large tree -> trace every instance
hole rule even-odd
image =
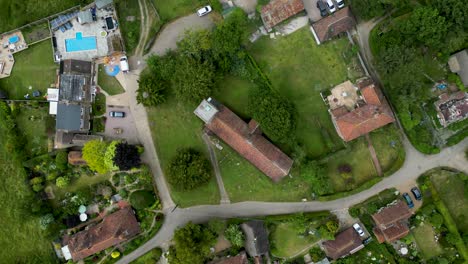
[[[311,191],[316,194],[321,195],[327,194],[333,192],[333,188],[327,173],[325,166],[315,161],[309,161],[303,169],[303,174],[305,178],[311,185]]]
[[[204,263],[210,253],[210,248],[214,245],[216,238],[214,234],[207,228],[201,225],[197,225],[190,222],[184,227],[175,231],[173,240],[175,245],[169,250],[169,262],[173,264],[200,264]]]
[[[202,154],[195,150],[190,148],[186,148],[178,150],[176,156],[172,160],[169,167],[169,177],[168,179],[171,184],[173,188],[180,190],[190,190],[195,188],[200,185],[205,183],[211,178],[210,165],[208,161]]]
[[[165,90],[168,85],[166,81],[159,77],[159,74],[153,73],[148,73],[140,76],[140,78],[138,81],[139,86],[137,92],[137,102],[146,106],[155,106],[165,102],[166,98]]]
[[[175,70],[172,80],[174,90],[177,98],[182,101],[187,102],[199,103],[203,99],[211,95],[214,84],[215,74],[214,66],[209,61],[204,61],[188,56],[179,56],[178,61],[178,66]]]
[[[295,109],[293,104],[275,92],[266,87],[262,87],[253,90],[249,96],[248,108],[253,118],[260,124],[262,129],[271,140],[278,142],[287,142],[293,138],[294,138],[296,125],[295,114]]]
[[[113,159],[113,163],[121,170],[129,170],[133,168],[139,167],[141,165],[141,161],[140,156],[138,149],[135,145],[130,145],[125,142],[120,142],[120,143],[116,145],[115,154]]]
[[[108,143],[98,140],[93,140],[86,143],[83,148],[83,158],[87,163],[91,170],[93,170],[101,174],[106,174],[109,170],[108,166],[106,166],[105,161],[105,155],[108,147]]]

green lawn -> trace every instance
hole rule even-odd
[[[14,55],[15,61],[14,67],[11,76],[0,80],[0,86],[7,92],[11,99],[24,99],[23,96],[29,93],[32,98],[32,91],[39,90],[44,95],[51,84],[55,82],[56,78],[56,70],[58,67],[53,60],[51,43],[49,41],[45,41],[29,47],[29,48]],[[32,89],[28,89],[31,85]]]
[[[297,234],[293,227],[291,223],[279,223],[276,227],[272,234],[270,234],[271,243],[272,243],[276,246],[272,250],[272,254],[277,257],[288,258],[292,257],[296,255],[313,246],[313,245],[319,238],[315,236],[306,237]]]
[[[329,157],[326,161],[328,165],[328,173],[335,191],[336,192],[346,191],[357,187],[377,176],[377,172],[374,166],[367,146],[367,142],[363,136],[348,143],[347,149],[338,152]],[[352,169],[352,180],[345,180],[340,174],[338,170],[339,166],[343,164],[349,164]]]
[[[304,145],[307,154],[313,157],[317,157],[325,153],[329,150],[325,144],[323,133],[329,134],[336,147],[341,147],[341,141],[336,133],[326,106],[320,97],[320,91],[331,88],[347,79],[347,66],[341,54],[351,48],[346,37],[317,46],[308,26],[290,35],[273,40],[265,36],[253,44],[249,51],[256,60],[260,67],[270,79],[276,89],[295,104],[298,113],[296,137],[299,144]],[[283,149],[288,153],[288,149]]]
[[[207,0],[169,0],[171,1],[165,0],[153,0],[156,8],[160,17],[163,22],[167,22],[176,18],[196,12],[197,8],[202,7],[210,2]]]
[[[98,85],[105,91],[110,95],[115,95],[120,94],[125,92],[125,91],[121,85],[117,80],[116,78],[107,74],[106,73],[103,65],[101,63],[98,68]]]
[[[125,47],[128,54],[133,54],[134,50],[137,46],[139,41],[140,36],[140,32],[141,18],[140,9],[138,1],[132,0],[115,0],[114,3],[116,7],[119,18],[120,29],[125,43]]]
[[[393,172],[402,166],[405,158],[405,154],[403,146],[400,140],[400,135],[398,129],[395,124],[391,124],[370,133],[370,136],[380,164],[384,172],[389,171]]]
[[[105,114],[106,108],[106,97],[104,94],[100,93],[96,95],[95,100],[92,106],[92,111],[94,116],[99,116]]]
[[[449,171],[443,170],[439,170],[431,174],[431,179],[440,195],[442,200],[449,210],[451,214],[457,225],[458,229],[462,232],[468,232],[468,200],[464,193],[464,183],[458,174]]]
[[[437,256],[443,253],[443,250],[438,242],[435,241],[434,236],[435,234],[431,225],[429,224],[425,224],[412,230],[415,239],[419,249],[421,250],[423,255],[425,259],[429,259],[435,256]]]
[[[217,83],[217,87],[214,92],[214,98],[229,108],[233,111],[240,117],[248,121],[251,119],[248,113],[248,95],[250,89],[254,89],[256,85],[250,81],[244,80],[234,76],[228,75]]]
[[[193,112],[197,105],[189,105],[182,103],[178,103],[174,97],[170,96],[167,102],[155,108],[147,108],[148,116],[153,138],[163,170],[167,175],[167,170],[170,161],[175,155],[178,148],[191,147],[203,153],[208,157],[207,149],[201,137],[203,126],[202,121],[197,119]],[[215,204],[219,203],[219,194],[214,176],[213,179],[205,185],[191,191],[177,191],[171,188],[172,197],[177,204],[182,207],[186,207],[198,204]]]
[[[28,155],[28,156],[32,157],[47,153],[48,149],[48,138],[46,126],[46,119],[51,118],[48,112],[48,106],[38,106],[37,108],[30,106],[22,106],[19,110],[19,114],[17,115],[16,120],[18,128],[24,139],[26,144],[25,149]]]

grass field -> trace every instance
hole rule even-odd
[[[248,98],[249,90],[255,88],[255,84],[249,81],[245,80],[229,75],[219,81],[216,88],[214,92],[214,98],[229,108],[246,121],[248,121],[251,119],[248,113]]]
[[[115,95],[120,94],[125,92],[125,91],[121,85],[117,80],[116,78],[107,74],[106,73],[103,65],[101,63],[98,68],[98,85],[105,91],[110,95]]]
[[[292,228],[290,223],[282,223],[277,225],[273,233],[270,235],[272,243],[274,243],[275,249],[271,251],[273,255],[277,257],[288,258],[292,257],[313,246],[313,245],[319,238],[315,236],[306,237],[296,234],[296,231]]]
[[[14,55],[15,61],[14,67],[11,76],[0,80],[0,85],[8,94],[11,99],[24,99],[24,95],[29,93],[32,98],[32,91],[39,90],[44,95],[51,84],[55,82],[57,65],[53,60],[51,43],[49,41],[45,41],[29,47],[29,48]],[[33,89],[29,89],[30,86]]]
[[[273,40],[266,37],[259,40],[252,45],[250,52],[256,60],[261,68],[271,81],[280,94],[292,101],[295,105],[298,113],[296,138],[298,142],[304,146],[307,153],[313,157],[317,157],[329,151],[323,139],[323,129],[329,134],[335,144],[341,144],[341,140],[337,136],[326,107],[320,96],[320,91],[331,88],[347,79],[347,67],[341,55],[349,46],[348,40],[344,38],[333,41],[317,46],[309,29],[306,27],[290,35]]]
[[[434,236],[435,234],[430,224],[424,224],[423,226],[419,226],[412,230],[415,240],[425,259],[429,259],[435,256],[437,256],[443,253],[443,250],[438,242],[435,241]]]
[[[195,13],[198,7],[202,7],[210,2],[207,0],[173,0],[169,1],[165,0],[153,0],[156,8],[162,21],[167,22],[174,19],[191,13]]]
[[[468,200],[464,194],[464,183],[457,174],[449,171],[443,170],[438,170],[431,175],[431,179],[440,195],[442,200],[449,210],[452,216],[455,221],[458,228],[461,232],[468,232],[468,221],[466,221],[468,214]]]
[[[197,106],[178,103],[175,98],[171,96],[166,103],[155,108],[147,108],[150,126],[163,171],[167,174],[167,170],[170,161],[175,155],[178,148],[191,147],[203,153],[208,157],[207,149],[201,137],[203,128],[202,123],[192,112]],[[216,183],[214,178],[208,183],[192,191],[181,192],[171,189],[172,198],[179,206],[186,207],[197,204],[215,204],[219,203],[219,194]]]
[[[114,3],[116,7],[119,18],[120,29],[125,43],[126,52],[129,54],[133,54],[134,50],[137,46],[139,41],[140,36],[140,32],[141,18],[140,9],[138,1],[132,0],[115,0]],[[131,20],[130,17],[134,17]]]
[[[396,125],[391,124],[370,133],[371,140],[377,155],[378,159],[383,171],[389,170],[395,167],[396,164],[400,168],[405,158],[404,150],[403,146],[400,140],[399,132]]]
[[[28,155],[28,156],[32,157],[47,153],[48,147],[48,138],[46,128],[46,119],[51,118],[48,112],[48,106],[43,106],[36,109],[31,107],[21,107],[18,115],[16,119],[17,124],[18,128],[24,139],[26,143],[25,149]]]

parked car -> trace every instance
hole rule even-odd
[[[334,4],[332,0],[327,0],[327,5],[330,12],[330,13],[334,13],[336,10],[336,6],[335,8]]]
[[[127,73],[129,71],[129,67],[128,60],[126,56],[122,56],[120,59],[120,67],[123,73]]]
[[[124,118],[125,116],[125,112],[117,111],[110,111],[109,114],[110,117],[120,118]]]
[[[319,10],[322,17],[324,17],[328,15],[328,13],[326,5],[322,0],[318,0],[320,1],[317,1],[317,7]]]
[[[336,0],[336,2],[339,9],[340,7],[340,9],[344,7],[345,6],[344,1],[345,0]]]
[[[411,198],[408,193],[404,193],[403,196],[403,197],[409,208],[413,208],[414,206],[414,204]]]
[[[197,13],[199,17],[201,17],[211,12],[212,10],[211,6],[207,5],[208,6],[205,6],[197,10]]]
[[[411,189],[411,191],[416,200],[420,200],[422,199],[422,195],[420,191],[417,187],[415,187]]]
[[[360,235],[358,236],[364,236],[365,234],[364,232],[358,223],[354,223],[356,224],[353,224],[353,227],[355,231]]]

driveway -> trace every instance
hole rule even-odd
[[[312,22],[315,22],[321,19],[322,18],[318,9],[316,5],[318,0],[303,0],[304,6],[309,18]]]
[[[106,118],[107,116],[105,127],[105,136],[111,138],[118,139],[122,139],[126,140],[130,144],[139,144],[136,128],[135,122],[131,111],[128,106],[124,106],[106,105]],[[125,112],[125,118],[118,118],[110,117],[109,114],[110,111],[114,111]]]

